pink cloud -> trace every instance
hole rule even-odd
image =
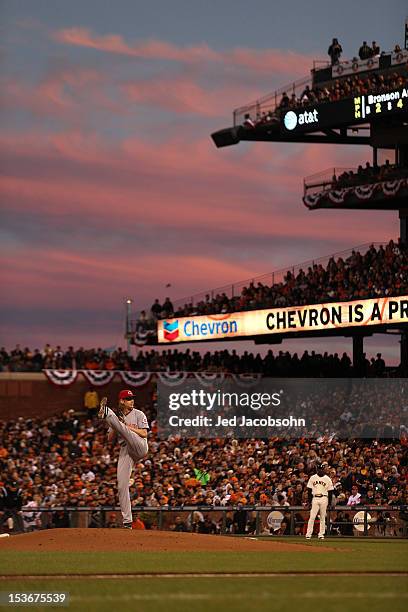
[[[150,59],[164,59],[187,62],[192,62],[206,60],[214,61],[219,59],[219,54],[213,51],[206,44],[186,47],[179,47],[170,43],[154,40],[145,41],[140,44],[130,45],[124,41],[123,37],[119,35],[114,35],[98,36],[94,34],[89,30],[85,28],[74,27],[60,30],[52,34],[53,39],[61,43],[76,46],[84,47],[117,54]]]
[[[157,40],[151,40],[130,44],[119,35],[111,35],[99,36],[86,28],[74,27],[56,31],[52,34],[52,38],[59,43],[93,49],[110,53],[124,55],[146,59],[155,59],[175,61],[185,64],[194,64],[198,62],[217,62],[227,65],[247,68],[260,73],[277,72],[285,74],[291,74],[295,77],[307,74],[310,70],[313,58],[305,55],[279,50],[256,50],[245,48],[236,48],[230,51],[215,51],[205,44],[183,47]]]
[[[183,114],[191,112],[204,116],[212,117],[225,115],[226,110],[236,107],[243,100],[255,98],[259,91],[245,86],[231,85],[226,84],[220,87],[201,86],[195,79],[187,76],[176,76],[152,79],[134,80],[124,85],[122,89],[130,101],[147,105],[151,105],[178,113]]]
[[[133,114],[136,109],[128,102],[144,105],[150,109],[162,109],[179,114],[194,113],[203,117],[225,116],[232,109],[264,94],[261,75],[265,72],[273,75],[282,74],[295,76],[306,73],[310,66],[310,58],[278,50],[267,50],[235,49],[222,52],[214,52],[205,45],[184,48],[160,41],[149,41],[130,46],[119,36],[94,36],[89,30],[74,28],[57,32],[53,35],[59,42],[118,53],[162,60],[170,59],[184,67],[178,74],[159,76],[154,75],[122,82],[119,75],[114,76],[107,71],[73,65],[53,68],[37,83],[25,82],[13,77],[3,80],[2,107],[9,110],[20,108],[45,117],[56,117],[84,127],[92,115],[103,110],[108,110],[112,118]],[[203,60],[212,62],[212,80],[210,86],[201,69]],[[214,75],[214,61],[221,68],[217,79]],[[239,68],[241,77],[225,68]]]
[[[222,84],[210,87],[200,84],[195,75],[180,75],[135,79],[121,83],[102,71],[91,69],[73,67],[52,71],[37,84],[26,83],[13,78],[3,79],[1,108],[11,110],[21,108],[45,117],[57,117],[71,121],[74,125],[85,125],[85,121],[102,110],[108,110],[112,119],[136,113],[136,104],[180,114],[193,113],[206,117],[224,116],[231,109],[246,100],[256,98],[260,91],[252,85],[237,84],[224,79]]]
[[[122,343],[122,299],[129,294],[137,300],[136,309],[149,306],[157,295],[161,300],[168,294],[175,301],[185,296],[249,278],[339,250],[338,246],[331,248],[326,244],[351,246],[389,238],[397,233],[397,215],[326,211],[310,213],[301,204],[302,176],[349,158],[346,152],[338,153],[336,148],[271,145],[259,143],[218,151],[208,139],[191,139],[180,137],[157,144],[131,138],[115,144],[77,130],[47,136],[38,132],[0,137],[0,154],[7,160],[0,183],[4,220],[11,220],[11,235],[16,236],[3,249],[2,285],[3,290],[2,307],[8,312],[18,306],[28,324],[8,328],[4,341],[10,344],[17,339],[27,344],[50,341],[81,344]],[[41,334],[33,328],[33,320],[45,320],[42,309],[50,313],[52,331],[42,322]],[[30,230],[40,228],[35,240],[30,240]],[[141,238],[141,245],[132,239],[132,232]],[[117,316],[117,335],[112,317]],[[112,318],[107,326],[104,315]]]
[[[208,285],[208,279],[212,278],[215,286],[225,283],[225,279],[238,278],[243,274],[250,277],[251,271],[244,266],[224,261],[216,257],[195,255],[183,256],[168,254],[164,257],[150,252],[138,257],[137,269],[128,254],[120,252],[114,253],[105,258],[80,255],[64,250],[43,250],[22,248],[19,257],[9,254],[5,256],[2,281],[9,289],[2,302],[4,306],[25,302],[25,296],[30,295],[30,306],[36,308],[44,305],[48,308],[63,307],[90,308],[97,303],[108,309],[120,303],[121,299],[130,293],[134,294],[136,285],[138,299],[147,301],[169,281],[183,293],[177,297],[183,297],[184,293],[189,294],[193,286],[197,290]],[[58,291],[49,291],[52,286],[58,287]],[[145,303],[139,301],[138,308],[144,307]],[[173,289],[165,289],[166,295]]]
[[[104,105],[104,99],[99,97],[100,88],[104,80],[100,72],[93,69],[70,67],[51,71],[38,83],[34,85],[15,79],[3,79],[2,88],[2,108],[23,108],[36,114],[46,116],[75,117],[78,124],[78,109],[83,102],[85,97],[90,107],[92,103],[98,98],[98,103]]]
[[[260,144],[235,152],[217,151],[209,140],[187,141],[180,138],[165,142],[159,146],[136,139],[128,139],[116,146],[110,145],[98,138],[75,132],[58,134],[48,138],[34,134],[15,139],[11,137],[0,140],[0,150],[13,157],[16,168],[20,156],[27,168],[32,165],[35,171],[22,176],[4,175],[0,181],[5,211],[31,211],[67,222],[67,213],[76,222],[75,215],[80,215],[83,221],[117,229],[126,224],[129,228],[136,222],[156,227],[158,231],[200,228],[200,232],[224,231],[237,235],[281,237],[290,236],[300,239],[330,239],[344,241],[345,237],[342,227],[333,219],[345,219],[350,213],[339,212],[309,213],[302,205],[302,174],[327,167],[329,160],[326,149],[315,147],[312,158],[307,147],[294,152],[295,164],[289,154],[279,146]],[[351,245],[371,240],[381,240],[387,230],[369,215],[363,225],[355,223],[348,227],[348,240]]]

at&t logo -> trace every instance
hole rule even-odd
[[[298,115],[293,111],[289,111],[285,114],[284,119],[284,125],[287,130],[291,131],[295,129],[297,125],[302,126],[300,125],[318,123],[318,112],[315,108],[313,111],[306,111]]]

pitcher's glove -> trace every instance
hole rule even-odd
[[[106,418],[107,414],[108,414],[107,397],[103,397],[100,403],[100,407],[98,413],[98,417],[103,419]]]

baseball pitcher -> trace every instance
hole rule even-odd
[[[148,453],[147,432],[149,428],[146,416],[142,411],[134,408],[134,396],[131,390],[123,390],[119,392],[118,403],[118,408],[116,412],[108,407],[106,397],[101,400],[98,417],[106,420],[109,426],[109,441],[113,442],[118,439],[120,446],[120,450],[117,467],[118,493],[124,528],[132,529],[132,514],[129,487],[129,483],[132,470],[135,464]]]
[[[313,531],[314,523],[318,513],[320,516],[320,525],[318,537],[320,539],[324,539],[326,524],[325,522],[326,518],[327,506],[331,504],[334,487],[331,478],[325,473],[324,466],[320,464],[317,467],[317,473],[311,476],[307,484],[307,488],[309,493],[309,501],[311,501],[311,510],[307,528],[306,539],[311,539]]]

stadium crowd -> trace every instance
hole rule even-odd
[[[253,281],[243,288],[240,295],[229,297],[225,293],[218,293],[213,297],[209,294],[202,300],[195,304],[190,303],[175,309],[168,298],[161,306],[157,299],[151,308],[150,315],[143,311],[138,323],[140,327],[151,328],[157,319],[185,316],[189,315],[216,314],[265,308],[282,307],[380,297],[390,295],[405,295],[408,290],[408,248],[400,242],[391,241],[387,245],[377,248],[372,245],[366,253],[362,254],[354,249],[347,259],[331,257],[326,265],[316,264],[306,270],[300,269],[296,274],[288,271],[282,282],[267,286],[259,281],[256,285]]]
[[[251,129],[261,126],[280,122],[282,115],[288,111],[328,102],[336,102],[343,99],[371,93],[384,94],[395,90],[406,85],[408,73],[407,66],[385,74],[349,75],[334,80],[321,86],[312,86],[308,85],[299,93],[294,92],[289,96],[286,90],[282,93],[281,98],[275,108],[259,113],[254,117],[249,113],[245,113],[243,124],[244,128]]]
[[[392,164],[387,159],[384,165],[370,165],[370,162],[366,162],[364,166],[361,164],[355,169],[341,170],[336,168],[334,173],[330,178],[328,177],[318,183],[313,177],[305,180],[306,194],[310,188],[315,193],[319,192],[319,188],[323,191],[339,190],[345,188],[354,187],[382,182],[396,181],[408,177],[408,168]]]
[[[143,506],[168,508],[192,505],[209,506],[307,506],[306,484],[318,461],[324,461],[335,486],[336,504],[341,505],[381,505],[401,507],[407,504],[407,438],[383,440],[338,440],[328,437],[312,440],[283,441],[276,438],[236,440],[231,438],[204,440],[174,436],[159,440],[154,419],[154,403],[149,406],[138,406],[147,414],[153,428],[149,436],[149,455],[137,465],[131,490],[132,504],[135,510]],[[105,422],[78,415],[72,410],[44,420],[23,419],[0,423],[0,500],[3,512],[0,519],[4,521],[11,513],[4,501],[8,494],[18,511],[24,503],[29,506],[24,512],[25,528],[41,526],[37,507],[92,507],[117,505],[116,462],[117,449],[108,443]],[[54,514],[53,526],[63,526],[68,516],[60,511]]]
[[[380,56],[381,49],[380,48],[376,41],[372,41],[371,46],[367,45],[367,41],[363,41],[363,42],[359,49],[358,54],[360,60],[366,60],[371,58]],[[333,38],[331,43],[328,49],[328,54],[331,60],[331,64],[334,65],[338,63],[343,51],[342,47],[337,38]],[[393,52],[395,54],[401,53],[401,47],[397,43],[394,47]],[[354,56],[353,61],[355,61],[358,59]]]
[[[331,354],[305,350],[301,356],[280,350],[276,353],[271,349],[263,356],[246,351],[241,355],[235,350],[221,350],[202,354],[197,351],[170,349],[161,351],[153,350],[140,351],[135,357],[120,348],[110,353],[101,349],[84,349],[80,347],[77,351],[70,347],[64,352],[59,345],[53,349],[50,344],[46,344],[43,350],[36,349],[32,351],[27,347],[23,349],[18,345],[8,353],[3,346],[0,352],[0,371],[21,372],[38,372],[44,369],[78,369],[101,370],[119,370],[143,372],[220,372],[236,374],[247,373],[260,373],[266,376],[282,377],[349,377],[356,374],[349,356],[344,352],[341,356],[337,353]],[[368,358],[364,353],[364,361],[358,372],[360,376],[371,377],[380,377],[393,374],[394,369],[387,368],[381,353],[377,353],[375,357]]]
[[[373,166],[368,162],[366,162],[365,166],[359,165],[356,171],[350,170],[344,172],[337,177],[334,173],[331,183],[330,189],[338,189],[386,181],[397,180],[408,177],[408,168],[390,164],[389,160],[386,160],[385,164],[378,166]]]
[[[142,310],[136,323],[136,338],[150,333],[154,336],[158,320],[193,315],[219,314],[264,308],[283,307],[381,297],[389,295],[403,295],[408,293],[408,247],[402,243],[391,240],[387,245],[376,248],[373,244],[364,255],[354,249],[347,258],[330,258],[326,265],[314,264],[306,270],[288,271],[280,282],[269,285],[254,281],[243,287],[239,295],[229,297],[225,292],[208,294],[196,303],[186,303],[175,308],[169,297],[162,303],[156,298],[149,311]],[[0,350],[0,371],[39,371],[43,369],[62,369],[151,370],[181,369],[180,362],[186,361],[182,367],[188,371],[222,367],[218,353],[212,358],[209,353],[203,358],[197,353],[185,352],[182,358],[178,352],[165,351],[160,354],[156,351],[142,352],[135,359],[127,351],[119,348],[111,352],[99,348],[69,347],[65,350],[46,344],[42,350],[18,346],[9,351],[3,346]],[[259,356],[239,359],[232,351],[235,371],[246,372],[252,358],[257,360],[256,368],[261,364]],[[296,370],[297,356],[293,356]],[[347,177],[338,177],[342,180]]]

